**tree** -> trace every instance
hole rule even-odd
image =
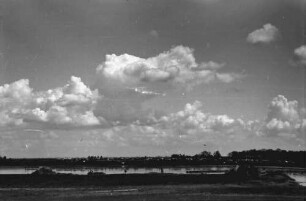
[[[217,159],[221,158],[221,155],[219,151],[216,151],[213,153],[213,157]]]
[[[201,157],[204,158],[210,158],[212,156],[211,152],[207,151],[202,151],[200,154]]]

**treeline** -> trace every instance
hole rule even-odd
[[[288,151],[277,149],[276,150],[268,149],[257,150],[253,149],[254,150],[240,151],[233,151],[226,156],[222,156],[219,151],[213,153],[206,151],[193,155],[193,156],[181,154],[174,154],[170,156],[142,157],[113,157],[93,156],[89,156],[85,158],[50,158],[18,159],[0,157],[0,166],[65,166],[69,167],[76,166],[88,166],[111,167],[152,167],[175,166],[185,166],[208,165],[233,165],[245,163],[260,166],[275,166],[298,167],[305,167],[306,151]]]
[[[263,149],[259,150],[251,149],[253,150],[242,151],[240,152],[234,151],[228,154],[228,158],[229,158],[236,163],[247,162],[252,162],[252,164],[259,165],[269,165],[284,166],[288,166],[305,167],[306,159],[306,151],[289,151],[278,149],[274,150],[270,149]]]

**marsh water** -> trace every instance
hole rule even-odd
[[[300,184],[300,185],[305,186],[306,186],[306,174],[304,173],[305,174],[299,173],[288,173],[289,178],[290,177]]]
[[[162,173],[160,172],[166,173],[181,174],[185,174],[189,171],[202,171],[205,173],[210,174],[214,173],[215,174],[221,174],[231,169],[230,165],[229,167],[206,166],[198,166],[196,167],[174,167],[152,168],[141,168],[125,167],[127,168],[121,167],[109,167],[105,168],[101,167],[75,167],[71,168],[71,167],[67,168],[63,167],[52,167],[52,171],[53,170],[58,173],[70,173],[80,175],[86,175],[89,171],[98,172],[103,172],[106,174],[120,174],[124,173],[129,174],[133,174],[156,173]],[[0,174],[30,174],[39,168],[37,167],[0,167]]]
[[[224,166],[220,167],[216,166],[205,166],[187,167],[183,166],[181,167],[174,167],[152,168],[137,168],[129,167],[131,168],[117,167],[109,167],[105,168],[101,167],[75,167],[71,168],[71,167],[67,168],[63,167],[52,167],[52,171],[53,170],[58,173],[74,174],[81,175],[86,175],[89,171],[98,172],[102,172],[106,174],[136,174],[155,173],[159,173],[164,172],[162,173],[182,174],[186,174],[189,172],[200,172],[206,174],[223,174],[228,171],[233,167],[231,166]],[[40,167],[0,167],[0,174],[31,174]],[[291,173],[290,171],[286,173],[296,181],[303,186],[306,186],[306,173]]]

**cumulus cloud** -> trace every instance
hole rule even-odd
[[[148,147],[157,147],[177,151],[177,148],[188,147],[195,147],[202,148],[203,143],[208,144],[212,147],[220,149],[228,150],[233,145],[240,147],[246,145],[246,140],[257,136],[255,135],[251,135],[251,127],[253,124],[238,118],[233,118],[227,115],[216,115],[204,112],[202,109],[202,102],[196,101],[193,103],[187,103],[183,109],[179,111],[161,116],[149,124],[145,124],[142,122],[136,121],[126,126],[117,126],[110,129],[102,134],[103,139],[112,143],[115,142],[121,146],[130,147],[139,147],[143,146]]]
[[[120,113],[121,108],[117,108],[118,114],[113,110],[112,114],[119,115],[111,117],[106,113],[97,113],[96,102],[102,100],[97,92],[89,89],[80,79],[72,77],[66,85],[62,87],[39,92],[35,92],[24,82],[25,91],[29,91],[22,101],[18,99],[14,100],[25,103],[21,106],[17,104],[9,104],[8,98],[12,99],[22,87],[15,92],[6,94],[5,101],[1,100],[1,105],[9,108],[1,107],[0,120],[2,126],[31,125],[21,129],[27,133],[45,134],[44,128],[68,128],[79,126],[89,126],[100,125],[87,131],[95,134],[82,134],[81,130],[75,130],[77,136],[71,133],[69,139],[73,139],[75,143],[79,143],[87,149],[93,146],[110,145],[114,147],[124,147],[121,149],[151,148],[162,148],[172,153],[182,148],[199,147],[195,151],[202,147],[203,143],[208,144],[216,149],[229,151],[234,149],[240,149],[253,147],[258,148],[276,146],[292,147],[305,144],[304,139],[306,124],[306,109],[300,108],[297,101],[288,101],[285,97],[280,95],[274,98],[269,105],[266,119],[262,121],[257,120],[253,121],[235,118],[225,114],[212,114],[204,111],[202,103],[198,101],[186,104],[181,110],[168,114],[157,114],[153,110],[139,115],[139,111],[125,111],[126,116],[133,119],[123,124],[124,117]],[[15,134],[13,139],[10,131],[5,130],[4,135],[0,134],[0,139],[13,144],[14,139],[20,137]],[[47,137],[44,142],[48,143],[49,138],[54,142],[59,142],[63,137]],[[111,122],[111,126],[100,127],[104,121]],[[32,123],[40,123],[43,127],[35,127],[31,127]],[[55,132],[69,132],[69,129],[62,129]],[[31,144],[31,141],[26,141],[25,144]],[[70,98],[73,96],[79,96],[79,98]],[[13,83],[6,86],[13,86]]]
[[[10,126],[19,125],[23,124],[23,119],[19,117],[14,115],[19,109],[24,107],[24,106],[30,99],[32,93],[32,89],[29,86],[29,81],[26,79],[21,79],[21,80],[14,82],[10,84],[6,84],[2,86],[0,86],[0,125],[3,126]]]
[[[32,122],[37,122],[44,123],[51,126],[59,125],[72,126],[88,126],[100,124],[100,120],[94,115],[93,111],[96,103],[99,98],[98,90],[93,91],[86,86],[81,80],[80,78],[72,76],[69,82],[63,87],[52,89],[46,91],[34,92],[32,88],[30,88],[28,80],[20,80],[10,84],[5,84],[4,86],[0,86],[0,125],[4,126],[13,125],[20,125]]]
[[[258,147],[273,146],[277,145],[282,146],[292,146],[304,144],[304,139],[306,123],[305,109],[299,108],[297,101],[289,101],[283,96],[279,95],[273,99],[269,105],[266,119],[264,121],[254,120],[246,120],[231,117],[225,114],[218,115],[209,113],[203,111],[203,106],[201,102],[197,101],[193,103],[187,103],[181,111],[159,116],[157,119],[155,115],[149,125],[143,122],[136,121],[126,126],[113,127],[107,134],[104,139],[111,139],[119,142],[127,146],[133,145],[138,146],[181,146],[186,145],[190,146],[208,142],[219,148],[229,149],[232,146],[243,147],[247,144]]]
[[[306,119],[304,110],[298,107],[297,101],[289,101],[283,96],[279,95],[273,99],[269,105],[267,117],[264,121],[254,120],[245,120],[238,118],[234,118],[224,114],[219,115],[208,113],[203,111],[203,107],[201,102],[187,103],[182,110],[161,116],[149,124],[137,121],[125,126],[118,126],[114,127],[102,134],[104,140],[113,142],[117,142],[120,146],[131,147],[165,147],[169,150],[176,147],[187,147],[200,146],[204,143],[220,150],[225,150],[242,149],[253,147],[255,148],[272,147],[287,147],[304,146],[305,142],[304,139],[306,123]]]
[[[306,45],[304,45],[300,46],[301,47],[295,49],[294,52],[295,55],[299,58],[301,63],[306,65]]]
[[[29,81],[24,79],[8,84],[0,86],[0,127],[26,126],[37,123],[52,128],[90,126],[114,126],[129,127],[129,129],[135,129],[139,127],[139,132],[144,133],[144,126],[151,127],[155,133],[163,133],[164,138],[166,129],[172,133],[177,131],[183,136],[198,136],[207,133],[232,133],[238,131],[243,131],[266,136],[286,136],[300,137],[305,133],[306,121],[306,112],[305,108],[299,108],[297,101],[288,101],[284,96],[280,95],[274,98],[269,105],[266,119],[262,122],[248,121],[232,118],[227,115],[215,115],[208,113],[202,112],[202,103],[196,100],[193,104],[187,103],[184,109],[175,113],[167,114],[140,107],[139,103],[133,99],[129,100],[115,101],[109,97],[102,98],[97,90],[92,90],[82,82],[80,78],[72,76],[70,80],[65,86],[43,91],[35,92],[29,85]],[[155,93],[144,88],[130,88],[134,94],[133,97],[137,99],[137,94],[150,94]],[[224,79],[224,82],[231,78],[221,76],[219,79]],[[210,66],[215,66],[211,62]],[[130,90],[127,94],[131,94]]]
[[[265,121],[265,125],[262,130],[269,136],[282,135],[284,134],[293,136],[298,137],[305,132],[305,117],[302,111],[299,107],[297,101],[288,101],[283,95],[279,95],[273,99],[269,105],[267,117]]]
[[[97,90],[93,90],[84,84],[80,78],[72,76],[65,86],[36,92],[29,85],[29,81],[24,79],[0,87],[0,126],[6,133],[8,127],[20,127],[24,131],[34,133],[45,133],[39,130],[61,129],[80,127],[102,128],[106,130],[100,133],[100,140],[123,146],[187,146],[198,145],[202,143],[210,143],[219,148],[225,147],[228,149],[232,146],[248,144],[250,139],[259,144],[269,141],[270,145],[274,143],[284,143],[284,138],[286,143],[291,145],[304,143],[306,123],[306,108],[300,108],[297,101],[290,101],[280,94],[270,102],[266,118],[262,121],[248,121],[238,118],[234,118],[225,114],[213,114],[204,112],[202,102],[187,103],[182,110],[168,114],[140,107],[139,103],[135,102],[143,93],[148,95],[154,92],[141,87],[131,87],[122,100],[114,99],[110,96],[102,96]],[[203,68],[207,69],[217,68],[215,63],[207,63]],[[219,73],[215,73],[225,82],[230,78]]]
[[[129,147],[133,146],[137,147],[148,146],[165,146],[170,149],[170,147],[183,146],[190,146],[194,144],[198,145],[204,142],[207,143],[223,145],[229,141],[241,140],[241,138],[245,138],[249,135],[242,132],[242,130],[248,132],[246,123],[241,119],[237,119],[230,117],[227,115],[215,115],[208,113],[202,112],[202,102],[196,101],[193,103],[187,103],[183,109],[177,112],[163,115],[157,115],[153,113],[145,118],[150,121],[136,120],[135,121],[125,125],[119,124],[108,129],[104,132],[101,132],[100,137],[103,141],[116,144],[116,146],[122,146]]]
[[[109,79],[126,85],[133,86],[148,83],[169,83],[176,85],[194,86],[203,83],[208,83],[213,81],[228,82],[241,78],[241,74],[229,73],[223,73],[218,75],[216,72],[226,64],[220,64],[212,61],[200,64],[196,63],[193,53],[193,49],[182,46],[177,46],[168,51],[160,54],[154,57],[151,57],[146,59],[127,54],[117,56],[116,54],[106,55],[106,59],[105,62],[97,67],[97,74],[106,79]]]
[[[256,43],[270,43],[276,40],[279,36],[279,30],[274,26],[270,24],[266,24],[262,26],[264,27],[259,29],[258,29],[250,33],[247,38],[247,42],[255,44]]]
[[[226,115],[213,115],[208,113],[204,113],[201,109],[202,103],[196,100],[193,104],[187,103],[184,110],[174,113],[162,117],[160,121],[163,125],[163,127],[168,127],[185,130],[188,134],[189,131],[195,131],[204,133],[207,132],[212,132],[230,130],[236,127],[244,127],[244,121],[240,119],[234,119]]]
[[[13,99],[20,100],[24,98],[29,96],[31,94],[32,90],[29,86],[29,80],[25,79],[21,79],[21,80],[15,82],[11,84],[5,84],[4,86],[0,86],[0,95],[1,99]]]

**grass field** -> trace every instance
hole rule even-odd
[[[238,201],[242,200],[261,201],[301,201],[305,200],[305,188],[296,188],[294,192],[286,187],[265,187],[245,185],[228,185],[216,184],[214,185],[203,184],[199,185],[173,185],[141,186],[126,186],[111,188],[28,188],[4,188],[0,189],[0,201],[81,201],[135,201],[181,201],[185,200],[192,201],[204,200],[213,201]]]
[[[242,200],[261,201],[300,201],[305,200],[306,187],[301,186],[285,174],[280,172],[270,172],[258,177],[243,177],[237,173],[233,173],[224,175],[209,175],[201,174],[197,175],[177,174],[139,174],[97,175],[64,175],[60,174],[44,175],[0,175],[0,201],[96,201],[100,200],[105,201],[148,201],[152,200],[161,201],[199,200],[226,201],[232,200],[238,201]]]

